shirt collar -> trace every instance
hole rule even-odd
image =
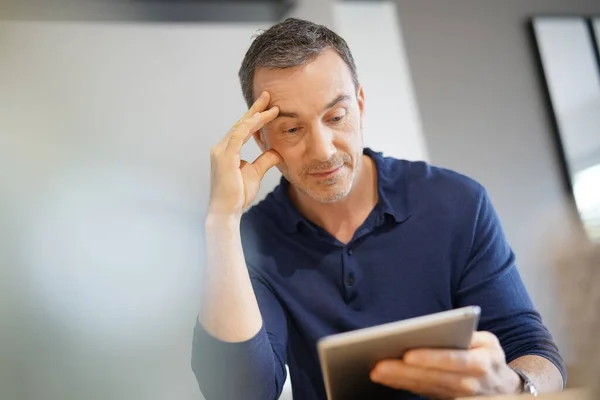
[[[378,208],[383,215],[389,215],[395,222],[400,223],[407,219],[410,215],[407,200],[406,169],[406,164],[398,162],[399,161],[385,156],[380,152],[376,152],[369,148],[364,148],[363,153],[368,156],[374,161],[377,173],[377,184],[379,200],[376,208]],[[274,199],[283,207],[283,217],[281,222],[288,233],[298,231],[300,225],[308,222],[306,218],[298,211],[291,201],[289,194],[290,184],[282,175],[279,185],[272,192]]]

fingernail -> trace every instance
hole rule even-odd
[[[260,112],[256,112],[252,117],[253,118],[257,118],[260,114]]]
[[[263,91],[260,96],[259,99],[260,100],[264,99],[265,95],[265,92]]]
[[[373,371],[370,375],[370,379],[374,382],[378,382],[380,378],[380,376],[377,372]]]
[[[386,365],[383,363],[378,363],[375,368],[373,368],[372,372],[371,372],[376,379],[379,380],[383,374],[385,374],[386,369]]]

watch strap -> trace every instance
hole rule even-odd
[[[510,366],[509,367],[520,377],[522,384],[521,392],[527,394],[529,394],[533,396],[538,396],[538,392],[533,383],[530,379],[523,371],[518,368]]]

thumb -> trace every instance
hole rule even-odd
[[[499,341],[497,337],[493,333],[485,331],[475,331],[472,337],[470,347],[472,349],[484,347],[489,348],[499,347]]]
[[[267,150],[260,155],[252,164],[256,171],[260,179],[262,179],[267,171],[282,161],[281,157],[276,151],[272,150]]]

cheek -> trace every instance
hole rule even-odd
[[[361,121],[359,116],[354,116],[348,119],[343,129],[338,132],[336,140],[336,147],[340,150],[346,151],[347,152],[354,153],[358,147],[362,147],[362,130],[360,125]]]
[[[289,171],[297,171],[298,148],[290,145],[286,142],[277,139],[267,133],[263,134],[263,142],[266,150],[273,150],[277,152],[282,158],[283,162],[278,165],[279,169],[284,173],[289,173]]]
[[[298,171],[302,169],[302,159],[297,152],[293,149],[285,148],[285,147],[280,150],[275,149],[281,156],[283,160],[283,168],[286,172],[291,173],[295,175]]]
[[[267,128],[263,128],[262,133],[263,142],[266,149],[271,149],[282,152],[287,150],[287,148],[291,147],[293,143],[287,140],[280,134],[280,130],[276,130],[272,128]]]
[[[265,146],[265,150],[275,150],[284,160],[287,165],[292,164],[294,159],[297,159],[302,147],[300,142],[293,141],[284,139],[279,135],[277,135],[272,132],[267,131],[263,133],[263,142]]]
[[[359,113],[353,113],[352,117],[348,119],[348,124],[349,130],[351,130],[353,138],[354,137],[360,137],[362,133],[362,118]]]

